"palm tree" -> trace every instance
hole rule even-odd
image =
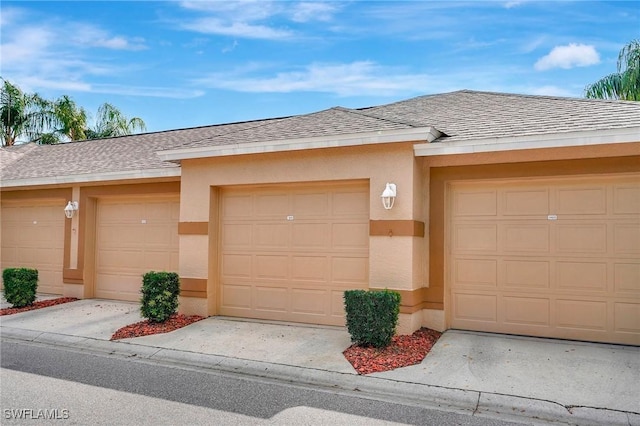
[[[585,90],[585,96],[588,98],[613,99],[636,101],[640,101],[640,40],[632,40],[619,53],[617,64],[617,73],[611,74],[588,86]]]
[[[133,133],[137,130],[146,131],[146,125],[142,119],[138,117],[134,117],[130,119],[123,115],[121,111],[109,103],[105,103],[99,107],[94,128],[87,130],[87,139],[93,139],[104,138],[128,135]]]
[[[25,138],[29,141],[38,140],[43,129],[47,127],[52,121],[52,117],[48,102],[36,94],[24,94],[21,89],[2,78],[3,81],[0,98],[0,116],[2,136],[2,146],[13,146],[19,138]]]
[[[50,113],[53,118],[51,128],[49,132],[43,133],[39,139],[39,144],[55,144],[67,140],[82,140],[86,139],[87,115],[83,107],[79,107],[68,95],[64,95],[50,104]]]
[[[12,146],[18,141],[34,141],[40,144],[56,144],[61,142],[105,138],[128,135],[138,130],[143,131],[147,129],[143,119],[136,117],[129,119],[118,109],[109,103],[105,103],[99,107],[94,128],[88,128],[88,116],[84,108],[80,107],[69,96],[64,95],[54,101],[48,101],[35,94],[25,94],[16,86],[3,79],[0,107],[0,114],[2,137],[2,146]]]

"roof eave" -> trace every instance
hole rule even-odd
[[[156,152],[162,161],[178,161],[188,159],[216,157],[250,154],[268,153],[338,147],[342,147],[399,142],[412,141],[422,141],[431,142],[443,134],[436,129],[431,127],[416,128],[395,130],[384,130],[372,132],[338,135],[331,137],[327,136],[279,140],[264,142],[251,142],[245,143],[169,150]]]
[[[181,176],[181,167],[166,167],[164,168],[110,172],[72,175],[49,177],[44,177],[8,180],[4,179],[0,180],[0,188],[15,188],[35,186],[46,186],[64,184],[72,184],[111,181],[116,181],[138,179],[151,179],[177,177]]]
[[[640,127],[625,128],[546,134],[498,138],[491,138],[427,144],[418,144],[414,146],[414,153],[416,157],[427,156],[434,156],[481,153],[518,150],[541,149],[585,146],[640,142]]]

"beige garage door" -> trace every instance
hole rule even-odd
[[[240,188],[223,190],[221,217],[221,277],[219,311],[222,315],[344,326],[343,293],[345,289],[368,288],[369,195],[367,183],[354,184],[303,186],[279,186],[267,188]]]
[[[559,179],[515,182],[456,183],[449,187],[449,255],[447,260],[449,293],[449,321],[452,328],[640,345],[640,176],[624,177],[601,177],[590,179]]]
[[[3,204],[1,215],[1,269],[13,267],[37,268],[39,277],[38,286],[38,293],[62,294],[63,283],[62,279],[64,244],[64,202],[50,202],[34,204]]]
[[[96,233],[96,268],[95,297],[100,298],[134,301],[139,301],[143,274],[152,270],[178,272],[178,239],[179,201],[178,197],[167,197],[144,200],[120,199],[100,199],[97,204]]]

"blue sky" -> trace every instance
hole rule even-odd
[[[339,105],[352,108],[377,105],[421,95],[465,89],[516,93],[582,97],[585,86],[616,70],[617,54],[626,43],[640,37],[640,1],[599,2],[593,1],[389,1],[241,1],[133,1],[15,2],[3,0],[0,6],[1,76],[26,90],[54,99],[66,93],[93,115],[102,102],[112,103],[128,115],[141,117],[152,131],[309,113]]]

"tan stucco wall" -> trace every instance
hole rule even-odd
[[[314,150],[189,160],[182,161],[181,204],[180,222],[214,222],[217,208],[215,188],[231,185],[249,185],[357,180],[368,180],[370,184],[370,220],[423,220],[424,204],[422,198],[422,174],[419,163],[413,155],[413,143],[398,143],[388,145],[322,149]],[[409,236],[371,236],[369,248],[369,278],[371,288],[382,288],[411,290],[424,284],[424,238]],[[210,223],[207,236],[180,235],[180,276],[208,279],[207,292],[209,302],[207,315],[215,315],[215,292],[217,276],[217,244],[214,240],[215,224]],[[380,197],[387,181],[397,184],[398,195],[393,210],[384,210]],[[207,257],[202,255],[206,238],[210,243]]]

